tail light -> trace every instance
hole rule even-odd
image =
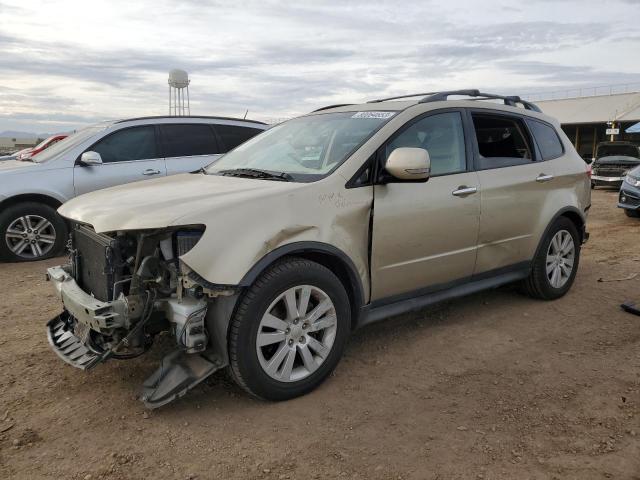
[[[592,175],[592,168],[591,164],[587,164],[586,169],[586,173],[589,179],[591,179]]]

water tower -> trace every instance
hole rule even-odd
[[[168,81],[169,87],[169,115],[178,116],[190,115],[189,88],[190,81],[186,71],[179,69],[172,69],[169,73],[169,77]],[[186,91],[186,103],[185,100],[185,89]]]

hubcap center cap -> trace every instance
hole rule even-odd
[[[297,342],[298,341],[300,337],[304,336],[304,331],[301,323],[297,323],[299,324],[292,324],[290,327],[290,332],[288,336],[293,339]]]

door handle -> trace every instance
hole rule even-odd
[[[541,183],[549,181],[553,179],[555,177],[552,175],[550,175],[542,173],[537,176],[536,181]]]
[[[463,186],[458,187],[457,189],[452,192],[452,195],[460,197],[464,197],[469,195],[474,194],[478,191],[476,187],[468,187],[463,185]]]
[[[160,170],[154,169],[148,169],[142,172],[142,174],[146,176],[155,175],[160,174]]]

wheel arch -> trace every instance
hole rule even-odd
[[[0,208],[3,209],[20,203],[31,202],[42,203],[56,210],[62,205],[63,201],[50,195],[39,193],[30,193],[26,194],[21,194],[10,197],[0,202]]]
[[[548,223],[541,237],[540,238],[533,258],[536,258],[539,253],[543,243],[550,230],[553,225],[559,218],[564,217],[570,220],[575,225],[579,235],[580,235],[580,243],[585,242],[585,230],[586,220],[584,215],[577,207],[566,207],[559,210],[551,219]]]
[[[364,303],[364,294],[361,279],[353,261],[341,250],[331,245],[318,242],[296,242],[276,248],[262,257],[245,275],[238,285],[248,287],[256,280],[258,276],[277,261],[287,256],[303,258],[321,264],[333,272],[339,279],[343,285],[350,299],[351,317],[351,325],[354,329],[358,322],[359,314]]]

